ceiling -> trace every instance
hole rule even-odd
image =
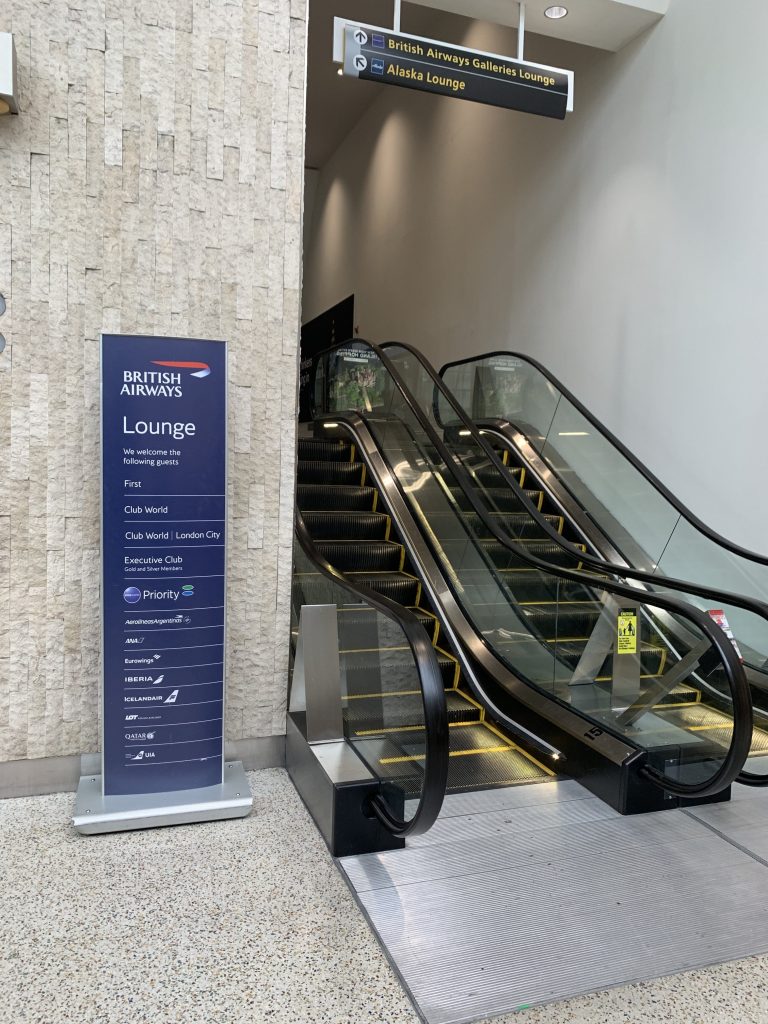
[[[311,168],[322,167],[381,92],[380,84],[337,75],[337,67],[332,63],[333,21],[335,16],[374,25],[392,26],[394,0],[309,0],[309,21],[306,164]],[[556,21],[544,17],[543,11],[553,0],[526,0],[526,30],[530,33],[608,50],[619,49],[659,20],[667,10],[671,0],[560,0],[569,10],[568,16]],[[403,4],[402,27],[405,32],[460,45],[465,42],[470,19],[517,27],[518,0],[414,0]],[[527,47],[526,56],[537,58]]]
[[[392,26],[393,0],[309,0],[308,78],[307,97],[307,146],[305,162],[308,167],[317,168],[323,165],[374,100],[382,93],[380,84],[337,75],[337,67],[332,62],[334,16],[374,25]],[[461,44],[468,21],[426,6],[404,3],[402,15],[402,31]]]
[[[568,15],[557,21],[544,16],[544,10],[552,5],[552,0],[526,0],[526,31],[611,51],[619,50],[660,19],[668,11],[671,0],[559,0],[568,9]],[[517,26],[520,7],[517,0],[413,0],[421,5],[503,25]]]

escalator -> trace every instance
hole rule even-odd
[[[350,441],[298,438],[297,505],[317,551],[351,580],[387,597],[410,610],[426,630],[436,654],[444,687],[450,734],[447,792],[454,792],[546,780],[554,774],[487,716],[486,711],[472,696],[460,664],[408,556],[391,516],[384,510],[379,489],[367,476],[366,464],[356,459],[355,446]],[[421,758],[421,695],[401,685],[401,676],[395,671],[390,678],[387,692],[381,692],[377,669],[378,648],[340,648],[340,654],[346,687],[346,726],[364,760],[376,760],[382,778],[397,782],[411,798],[420,788],[420,774],[413,774]],[[303,599],[311,604],[322,581],[318,573],[299,576]],[[343,614],[360,616],[360,612],[348,608]]]
[[[725,635],[706,615],[670,594],[644,595],[603,565],[599,571],[588,565],[588,547],[544,488],[522,467],[512,467],[516,491],[493,463],[474,466],[475,479],[444,445],[450,430],[436,430],[422,401],[406,386],[395,365],[376,347],[359,341],[319,355],[313,370],[314,415],[301,429],[298,469],[298,521],[311,537],[315,559],[295,567],[294,620],[322,601],[323,576],[331,569],[346,587],[393,600],[429,637],[442,684],[448,728],[447,791],[455,792],[545,780],[560,768],[624,813],[661,809],[692,800],[720,799],[743,765],[752,735],[750,695],[742,667]],[[424,793],[425,773],[423,696],[413,681],[404,647],[390,644],[382,656],[382,632],[365,628],[365,615],[348,603],[336,603],[345,740],[395,800]],[[721,712],[729,726],[720,737],[697,729],[697,706]],[[491,510],[474,492],[478,473],[493,498]],[[627,629],[625,638],[617,637],[617,623]]]
[[[431,411],[455,457],[460,460],[485,504],[510,536],[521,536],[515,524],[502,514],[504,502],[516,501],[527,509],[527,530],[568,552],[581,551],[586,569],[619,569],[647,593],[673,590],[684,593],[690,602],[733,629],[735,647],[744,663],[756,719],[749,761],[738,780],[753,785],[768,784],[768,604],[768,560],[721,538],[698,520],[540,365],[524,356],[497,353],[446,365],[439,380],[419,352],[395,342],[382,346],[415,390],[428,394]],[[732,727],[728,713],[700,692],[692,702],[681,698],[679,706],[662,712],[667,720],[727,742]],[[526,495],[531,489],[538,497],[532,503]],[[457,397],[447,388],[448,382],[457,389]],[[696,583],[678,580],[674,572]],[[726,590],[727,586],[739,587],[739,593]],[[658,648],[658,636],[650,641]]]

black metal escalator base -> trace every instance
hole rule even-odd
[[[392,836],[374,816],[370,816],[367,807],[370,799],[385,791],[388,806],[395,815],[404,817],[404,793],[399,787],[383,784],[373,778],[351,748],[347,746],[346,753],[360,764],[359,777],[353,778],[335,770],[326,757],[330,744],[310,745],[306,739],[303,714],[288,713],[286,725],[286,765],[291,780],[334,857],[404,848],[404,840]]]

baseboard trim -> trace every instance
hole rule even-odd
[[[33,759],[25,759],[0,763],[0,799],[42,795],[64,792],[75,792],[81,775],[100,773],[100,754],[85,754]],[[278,736],[249,738],[227,742],[225,756],[228,761],[241,761],[246,771],[285,766],[285,735]]]

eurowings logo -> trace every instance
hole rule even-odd
[[[192,377],[201,378],[207,377],[211,372],[210,366],[204,362],[184,361],[171,361],[151,360],[153,365],[169,368],[189,370]]]

